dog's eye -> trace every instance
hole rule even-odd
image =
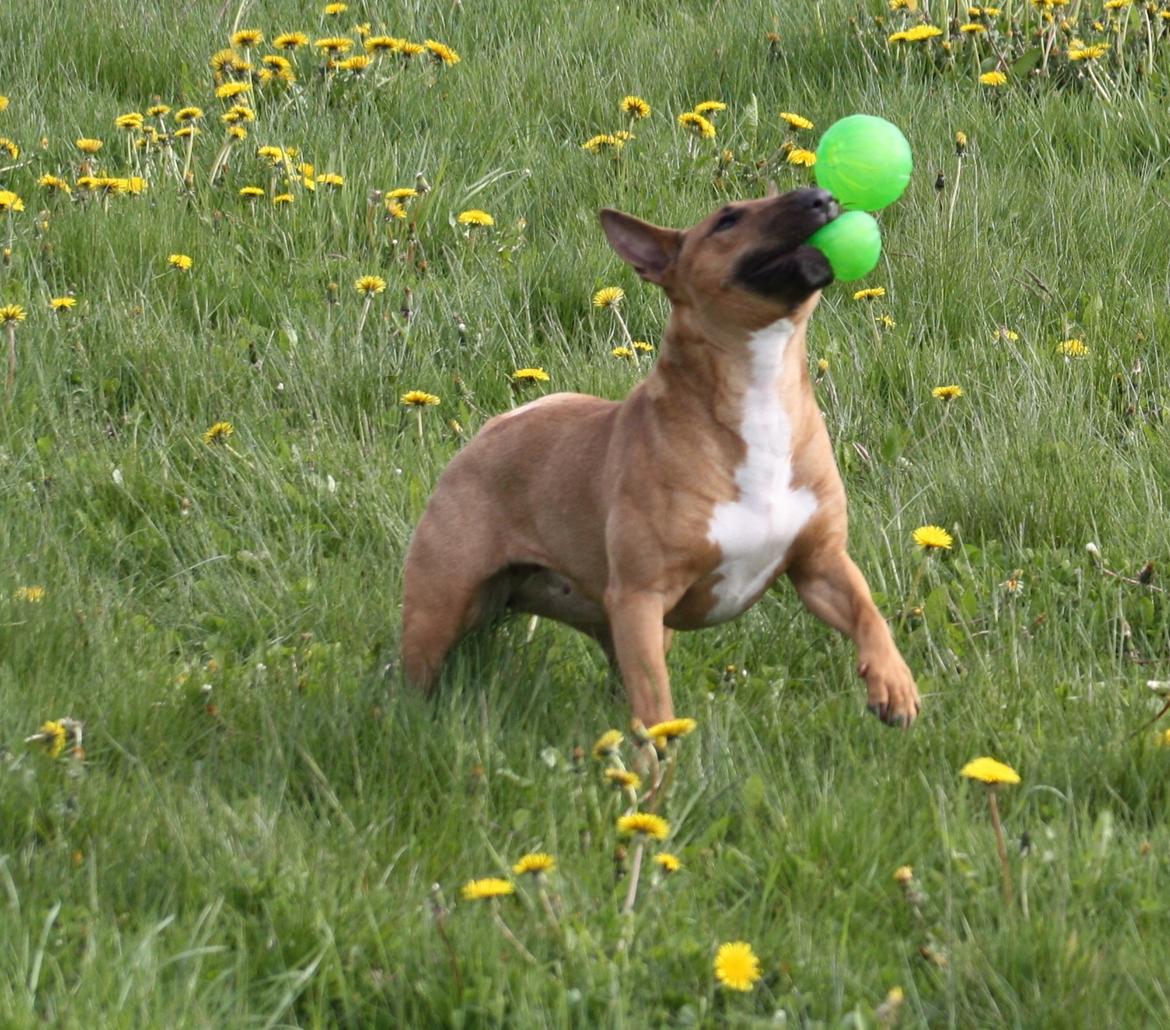
[[[734,210],[730,210],[722,214],[713,227],[712,232],[720,232],[730,228],[736,224],[740,218],[740,212]]]

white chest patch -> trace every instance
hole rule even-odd
[[[780,402],[779,381],[787,347],[796,329],[790,321],[782,319],[755,333],[748,342],[752,363],[739,432],[746,446],[746,456],[734,475],[739,498],[716,505],[708,529],[708,538],[719,547],[722,556],[714,589],[715,603],[707,617],[709,624],[724,621],[741,613],[768,583],[783,560],[796,537],[816,510],[816,497],[808,488],[793,489],[792,438],[790,421]]]

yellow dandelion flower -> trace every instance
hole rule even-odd
[[[715,126],[701,114],[693,111],[689,111],[679,115],[677,121],[680,126],[691,131],[696,135],[704,139],[714,139],[716,135]]]
[[[264,145],[257,148],[256,155],[267,160],[272,164],[275,165],[284,163],[287,158],[285,150],[278,146],[268,145]]]
[[[693,112],[702,116],[721,112],[727,109],[727,104],[719,101],[705,101],[698,104],[693,108]]]
[[[543,368],[537,367],[527,367],[515,370],[512,374],[512,380],[520,382],[547,382],[550,378],[548,374]]]
[[[290,71],[292,67],[291,62],[286,58],[280,55],[270,54],[265,56],[260,60],[263,66],[279,72]]]
[[[147,110],[147,115],[151,117],[163,117],[171,112],[171,106],[160,103],[151,106]]]
[[[7,190],[0,190],[0,211],[15,212],[19,212],[24,210],[24,205],[22,200],[15,192]]]
[[[393,189],[387,192],[386,199],[389,201],[413,198],[419,196],[418,189],[411,187],[403,187]]]
[[[234,140],[241,141],[246,139],[248,135],[248,131],[243,125],[231,125],[228,131],[228,137]]]
[[[217,421],[203,433],[202,438],[204,443],[210,445],[225,443],[227,439],[234,433],[234,425],[229,421]]]
[[[174,136],[180,139],[193,138],[201,133],[200,127],[192,125],[185,125],[175,131]]]
[[[450,66],[459,63],[461,59],[460,55],[450,47],[440,42],[430,39],[426,39],[422,46],[434,57],[437,62]]]
[[[413,57],[426,51],[425,45],[403,40],[397,51],[406,57]]]
[[[872,287],[856,291],[853,295],[853,299],[857,301],[867,301],[880,298],[886,296],[886,291],[884,287]]]
[[[949,533],[940,527],[932,525],[924,525],[914,530],[912,537],[915,543],[926,552],[940,549],[948,550],[952,547],[953,539]]]
[[[60,313],[66,312],[74,308],[77,302],[76,298],[69,296],[53,297],[49,301],[49,307],[54,311]]]
[[[653,739],[669,741],[689,734],[695,730],[697,726],[696,720],[692,718],[675,718],[654,725],[646,729],[646,734]]]
[[[1003,72],[997,71],[991,71],[983,73],[979,77],[979,82],[984,85],[992,87],[1001,87],[1007,83],[1007,76]]]
[[[632,343],[635,350],[644,353],[652,353],[655,349],[653,344],[652,344],[647,341],[637,340]]]
[[[608,148],[619,151],[624,147],[625,141],[614,134],[597,134],[581,144],[581,148],[591,153],[598,153]]]
[[[354,288],[360,293],[367,296],[384,292],[386,288],[386,282],[382,277],[375,275],[363,275],[354,282]]]
[[[494,226],[494,218],[487,212],[477,209],[470,209],[462,212],[457,216],[457,222],[464,225],[486,227]]]
[[[512,883],[506,880],[498,878],[484,878],[470,881],[462,887],[461,892],[463,899],[469,901],[491,899],[514,894],[515,889]]]
[[[615,729],[610,729],[601,735],[593,745],[592,752],[594,758],[600,759],[615,752],[624,739],[622,733]]]
[[[12,140],[6,137],[0,137],[0,149],[8,153],[9,157],[14,160],[18,158],[21,152],[20,147]]]
[[[330,2],[325,5],[323,10],[325,15],[335,17],[345,12],[348,8],[348,4],[341,2]]]
[[[320,173],[316,178],[317,183],[335,187],[343,187],[345,180],[341,174],[330,172]]]
[[[974,22],[972,23],[965,23],[959,26],[959,31],[964,34],[969,35],[984,34],[988,31],[985,24]]]
[[[604,774],[607,780],[616,787],[634,790],[638,790],[642,783],[640,776],[634,772],[615,768],[607,768]]]
[[[173,253],[168,256],[167,262],[170,267],[183,271],[189,271],[193,266],[193,258],[188,255],[180,253]]]
[[[624,835],[644,835],[659,840],[663,840],[669,835],[670,829],[669,823],[664,818],[652,813],[636,812],[631,814],[620,817],[617,822],[617,830]]]
[[[367,36],[363,44],[368,53],[380,53],[400,51],[405,43],[403,39],[386,35]]]
[[[944,34],[943,29],[931,24],[921,24],[906,30],[904,34],[907,42],[923,42],[935,38]]]
[[[48,749],[51,758],[58,758],[63,752],[67,743],[68,733],[63,720],[56,720],[43,723],[39,731],[40,740]]]
[[[239,81],[231,81],[221,85],[216,89],[215,94],[218,99],[231,99],[245,93],[249,92],[252,88],[250,83]]]
[[[14,325],[25,320],[26,313],[23,307],[17,304],[0,305],[0,325]]]
[[[815,165],[817,159],[816,152],[801,148],[793,148],[787,154],[786,159],[787,163],[799,166],[808,167]]]
[[[273,206],[283,206],[290,205],[295,202],[295,198],[293,194],[288,192],[275,195],[272,199]]]
[[[1065,357],[1072,358],[1082,358],[1087,356],[1089,352],[1089,348],[1082,339],[1075,338],[1073,339],[1067,339],[1058,344],[1057,349],[1057,353]]]
[[[556,866],[555,858],[548,853],[538,852],[525,854],[513,865],[512,870],[514,874],[519,875],[529,874],[538,875],[552,871]]]
[[[38,585],[24,586],[17,588],[14,592],[14,599],[29,603],[41,603],[44,599],[46,594],[45,587]]]
[[[232,46],[243,49],[258,46],[264,39],[263,33],[260,29],[250,28],[236,31],[231,37],[230,41]]]
[[[620,345],[611,349],[611,355],[616,358],[623,359],[633,359],[636,353],[628,346],[624,345]]]
[[[308,45],[309,41],[309,36],[303,32],[286,32],[278,35],[272,40],[272,46],[278,49],[293,50]]]
[[[232,67],[239,58],[237,54],[231,48],[226,48],[218,51],[211,56],[208,63],[215,72],[222,72]]]
[[[896,882],[904,884],[910,882],[913,878],[914,874],[912,866],[908,865],[904,865],[897,868],[892,876]]]
[[[403,394],[400,402],[407,406],[413,407],[434,406],[440,404],[440,397],[420,390],[412,390]]]
[[[1020,778],[1017,772],[1009,766],[989,757],[981,757],[967,763],[960,771],[960,775],[964,777],[974,779],[989,785],[1002,784],[1020,784]]]
[[[243,122],[253,122],[255,119],[255,114],[253,110],[245,105],[241,104],[234,104],[220,118],[228,123]]]
[[[639,96],[633,95],[627,95],[621,101],[619,105],[621,111],[626,114],[634,118],[641,119],[645,119],[651,115],[651,108],[648,102]]]
[[[948,401],[959,398],[963,396],[963,390],[961,386],[957,385],[944,385],[933,388],[931,392],[933,397],[944,401]]]
[[[334,66],[337,70],[350,72],[356,75],[363,73],[372,63],[372,58],[363,54],[357,55],[335,62]]]
[[[592,300],[593,306],[600,308],[608,308],[616,305],[624,299],[625,294],[622,288],[614,286],[599,289],[593,296]]]
[[[9,105],[9,98],[4,95],[0,95],[0,112],[6,110]]]
[[[128,130],[134,130],[143,128],[144,116],[138,112],[129,112],[115,118],[114,123],[117,128]]]
[[[792,129],[809,130],[814,128],[814,123],[810,120],[798,114],[790,112],[780,112],[779,117],[789,125]]]
[[[96,139],[83,137],[76,140],[75,144],[83,153],[94,154],[103,147],[103,141]]]
[[[407,219],[407,212],[403,205],[393,200],[387,200],[385,205],[388,216],[397,219]]]
[[[259,198],[264,196],[265,190],[258,186],[251,185],[242,187],[239,191],[239,196],[250,200]]]
[[[715,975],[720,984],[729,989],[745,992],[751,991],[762,975],[759,960],[749,943],[742,941],[723,943],[717,951],[714,962]]]
[[[1075,62],[1097,60],[1104,56],[1110,48],[1110,43],[1101,43],[1088,46],[1083,45],[1069,48],[1068,53],[1069,60]]]
[[[671,853],[667,852],[659,852],[654,857],[653,861],[659,866],[668,874],[672,874],[678,871],[682,868],[682,863],[678,857]]]
[[[314,41],[313,45],[318,49],[330,55],[344,53],[351,49],[354,45],[354,40],[348,37],[322,37]]]

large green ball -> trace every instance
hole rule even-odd
[[[808,244],[821,251],[829,262],[836,280],[843,282],[850,282],[864,277],[876,267],[881,254],[881,238],[878,223],[871,215],[862,211],[847,211],[828,223],[809,238]]]
[[[909,182],[913,164],[909,144],[899,129],[884,118],[867,115],[853,115],[834,122],[823,135],[816,151],[815,176],[818,184],[833,194],[846,210],[877,211],[899,198]]]

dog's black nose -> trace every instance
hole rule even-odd
[[[824,216],[826,222],[835,218],[840,212],[839,204],[832,194],[821,188],[808,188],[801,191],[801,199],[804,205],[811,210]]]

